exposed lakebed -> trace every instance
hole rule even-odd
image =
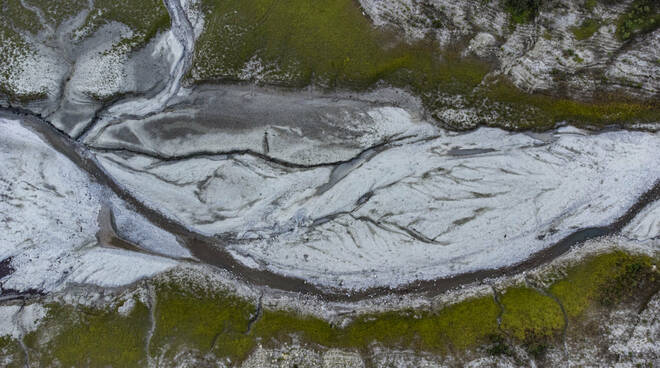
[[[204,153],[190,152],[181,157],[123,148],[116,140],[112,148],[81,145],[36,118],[26,117],[27,124],[4,122],[7,131],[37,129],[43,148],[70,162],[57,171],[64,179],[36,170],[45,181],[38,193],[47,192],[58,181],[71,178],[70,170],[88,181],[91,192],[84,197],[93,202],[85,211],[87,239],[79,244],[94,243],[99,226],[94,220],[110,221],[115,235],[153,257],[164,256],[164,264],[199,261],[230,270],[247,281],[291,291],[302,291],[334,298],[358,298],[393,290],[437,292],[482,278],[514,273],[550,260],[586,239],[615,234],[658,197],[658,168],[660,140],[656,133],[615,130],[597,134],[565,127],[540,137],[485,128],[465,133],[452,133],[411,117],[404,109],[371,106],[359,116],[384,126],[376,139],[360,131],[365,147],[355,147],[353,138],[333,142],[356,156],[328,163],[308,154],[306,164],[287,161],[297,153],[276,157],[277,146],[270,152],[249,149],[214,153],[192,140]],[[301,138],[308,146],[305,152],[314,152],[315,145],[326,145],[327,141]],[[30,154],[14,152],[24,166],[36,165]],[[657,223],[645,229],[652,234],[627,234],[645,239],[657,232]],[[6,254],[18,262],[21,251],[13,249]],[[71,269],[52,278],[64,282]],[[100,216],[104,208],[111,208],[113,217]],[[233,132],[236,142],[241,142],[241,132]],[[339,118],[326,124],[347,124]],[[66,236],[75,230],[60,226]],[[194,121],[186,122],[196,132]],[[26,247],[24,258],[34,248]],[[17,194],[9,186],[7,195]]]

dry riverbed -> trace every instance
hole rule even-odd
[[[620,2],[414,1],[330,0],[322,6],[304,1],[208,1],[204,0],[68,1],[11,0],[0,5],[0,53],[6,56],[0,72],[0,363],[9,367],[227,367],[654,366],[660,363],[660,270],[660,174],[658,5],[646,0]]]

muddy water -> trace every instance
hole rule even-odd
[[[319,288],[301,279],[283,276],[269,271],[250,268],[236,261],[223,247],[232,239],[206,236],[192,231],[186,227],[138,201],[134,196],[114,181],[103,169],[85,146],[59,131],[47,122],[25,111],[16,109],[6,110],[0,111],[0,116],[22,120],[24,125],[39,135],[49,144],[67,157],[97,182],[107,187],[133,207],[153,224],[175,235],[182,244],[190,250],[196,260],[231,272],[240,279],[257,286],[266,286],[274,289],[312,294],[329,301],[354,301],[381,295],[392,294],[423,293],[431,296],[465,284],[489,278],[515,274],[537,267],[552,260],[565,253],[573,246],[590,239],[616,234],[650,203],[660,200],[660,181],[640,197],[636,203],[622,216],[608,226],[580,229],[551,246],[536,253],[523,262],[502,268],[482,270],[439,279],[416,282],[396,288],[381,287],[358,291],[338,289]],[[101,229],[98,239],[112,246],[132,251],[153,254],[128,241],[120,238],[114,229],[111,212],[107,209],[99,214]]]

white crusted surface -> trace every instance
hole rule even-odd
[[[121,46],[120,42],[133,36],[133,31],[125,25],[117,23],[102,26],[94,38],[98,42],[78,58],[75,70],[67,87],[71,92],[70,98],[76,100],[83,99],[77,94],[81,94],[100,99],[107,99],[118,93],[123,93],[135,89],[135,80],[127,75],[125,67],[130,49],[128,45]]]
[[[644,240],[659,239],[660,237],[660,201],[653,202],[655,203],[650,204],[637,215],[622,231],[623,235],[629,238],[644,241]]]
[[[112,197],[63,155],[48,146],[35,134],[23,127],[19,121],[0,119],[0,128],[3,133],[0,139],[0,160],[3,164],[0,179],[0,259],[11,257],[10,266],[15,270],[1,280],[5,289],[25,290],[34,289],[46,291],[56,289],[71,281],[116,286],[128,283],[171,267],[174,262],[117,250],[96,248],[97,218],[102,201]]]
[[[20,39],[5,37],[4,33],[0,33],[0,54],[2,58],[0,65],[0,84],[4,84],[14,95],[21,96],[39,94],[55,94],[59,88],[60,78],[65,72],[66,66],[59,62],[59,56],[52,50],[27,38]]]
[[[181,245],[174,235],[150,223],[146,218],[127,206],[124,202],[113,196],[112,201],[112,207],[117,234],[123,239],[131,242],[145,249],[158,254],[161,254],[176,258],[192,258],[191,254],[188,249]]]
[[[379,144],[388,139],[414,134],[431,134],[433,130],[430,124],[419,120],[414,112],[386,106],[374,107],[393,97],[364,96],[371,101],[356,101],[345,95],[312,95],[308,99],[305,93],[274,93],[270,90],[259,90],[238,86],[225,86],[202,91],[189,97],[174,101],[178,108],[141,119],[127,119],[88,136],[87,143],[96,148],[124,148],[166,157],[190,155],[201,153],[226,152],[248,150],[297,164],[312,165],[347,160],[371,146]],[[409,98],[397,91],[395,98]],[[396,93],[389,91],[382,91],[384,95]]]
[[[77,257],[79,264],[71,273],[67,281],[78,283],[96,285],[104,287],[113,287],[125,285],[132,283],[138,279],[151,276],[164,271],[176,265],[176,261],[165,259],[160,257],[138,254],[115,249],[95,248]]]
[[[257,265],[282,274],[301,277],[321,285],[355,288],[383,285],[398,285],[418,279],[428,279],[487,268],[501,267],[521,260],[581,228],[606,225],[624,213],[660,176],[660,139],[657,134],[620,131],[592,135],[574,128],[564,128],[553,132],[545,142],[523,134],[485,128],[464,134],[437,131],[438,137],[429,137],[428,133],[391,144],[385,149],[365,152],[344,165],[303,169],[285,167],[250,155],[212,156],[163,162],[149,157],[103,153],[99,159],[112,175],[140,198],[194,229],[207,234],[228,234],[237,240],[228,247],[251,267]],[[406,114],[388,114],[406,126]]]
[[[0,306],[0,337],[5,336],[9,336],[13,338],[19,338],[21,334],[19,328],[16,324],[16,319],[19,312],[22,306],[16,305],[7,305],[5,306]]]

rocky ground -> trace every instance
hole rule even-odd
[[[66,1],[19,0],[0,4],[0,53],[6,57],[0,68],[0,160],[0,361],[6,366],[233,366],[256,367],[589,366],[653,366],[658,364],[660,200],[658,5],[651,1],[423,1],[333,0],[323,5],[302,1]]]

